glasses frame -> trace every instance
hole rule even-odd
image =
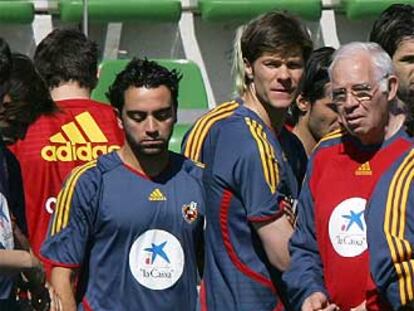
[[[331,99],[332,97],[332,102],[338,109],[344,106],[346,102],[348,97],[349,92],[355,100],[360,104],[364,102],[369,102],[374,97],[378,90],[380,85],[384,79],[388,78],[388,74],[377,81],[374,86],[367,84],[359,84],[351,86],[351,89],[342,88],[338,90],[344,91],[340,95],[345,95],[344,99],[339,101],[335,99],[335,90],[332,90]],[[366,88],[359,90],[352,89],[356,87],[361,88]],[[358,93],[364,93],[360,95]]]

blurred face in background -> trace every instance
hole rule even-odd
[[[412,110],[414,105],[414,38],[408,38],[400,42],[392,58],[395,69],[400,82],[398,92],[399,97],[404,101],[410,104]]]

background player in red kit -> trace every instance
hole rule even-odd
[[[10,148],[19,161],[21,166],[24,186],[29,240],[36,256],[46,234],[50,216],[53,212],[57,195],[66,176],[74,167],[94,159],[99,155],[119,148],[123,141],[123,134],[117,123],[115,113],[112,107],[93,101],[89,98],[91,90],[95,87],[97,80],[97,48],[95,43],[88,39],[80,31],[67,29],[56,29],[47,36],[37,47],[34,58],[36,68],[45,80],[53,99],[56,103],[58,110],[53,116],[41,116],[30,126],[24,138],[15,142]]]

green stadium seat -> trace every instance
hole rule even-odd
[[[203,110],[208,109],[208,101],[206,92],[200,70],[196,64],[187,60],[171,60],[161,59],[156,61],[169,69],[177,69],[183,76],[183,77],[180,83],[179,98],[179,109],[186,109]],[[108,88],[113,82],[117,74],[124,69],[129,60],[121,59],[123,60],[106,60],[100,65],[98,86],[94,90],[92,94],[92,98],[98,101],[105,102],[109,102],[105,94],[108,90]]]
[[[341,5],[348,19],[353,20],[365,18],[374,18],[380,15],[385,9],[391,5],[396,3],[407,4],[414,4],[414,0],[353,0],[342,0]]]
[[[181,15],[181,0],[88,0],[88,14],[90,22],[118,22],[139,21],[162,22],[175,22],[179,20]],[[61,20],[65,22],[81,22],[83,11],[83,0],[59,0],[58,6]]]
[[[273,10],[285,10],[308,20],[317,20],[321,17],[322,4],[321,0],[198,0],[198,5],[203,19],[210,21],[226,21],[230,20],[245,21],[260,14]]]
[[[186,132],[190,129],[191,125],[192,124],[176,124],[174,128],[174,131],[169,143],[169,149],[172,151],[180,153],[181,151],[181,143],[184,136]]]
[[[33,21],[35,13],[34,5],[32,1],[18,0],[0,0],[0,24],[29,24]]]

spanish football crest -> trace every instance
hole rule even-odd
[[[192,202],[188,204],[184,204],[182,207],[182,215],[186,222],[190,224],[197,220],[199,212],[198,214],[198,212],[197,203],[193,201]]]

